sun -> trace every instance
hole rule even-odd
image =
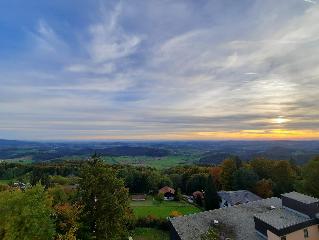
[[[278,116],[278,117],[271,120],[272,123],[278,124],[282,124],[286,123],[290,121],[289,119],[285,118],[282,116]]]

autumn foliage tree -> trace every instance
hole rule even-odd
[[[259,181],[258,181],[255,186],[254,191],[257,195],[263,198],[269,198],[273,196],[273,190],[272,192],[273,185],[272,181],[269,179],[263,179]]]
[[[223,168],[219,166],[215,166],[210,168],[209,172],[212,176],[216,187],[218,191],[222,189],[221,177],[222,171],[223,173]]]
[[[55,214],[57,219],[56,222],[56,229],[58,233],[57,238],[59,240],[76,240],[77,232],[79,227],[79,223],[78,221],[81,207],[79,205],[75,204],[71,204],[67,202],[66,203],[60,204],[54,206]]]

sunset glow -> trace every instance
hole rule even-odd
[[[287,119],[281,116],[278,117],[274,119],[272,119],[272,122],[277,124],[281,124],[289,122],[289,119]]]

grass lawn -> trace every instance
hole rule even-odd
[[[136,217],[144,217],[149,215],[153,215],[160,218],[165,218],[169,216],[172,211],[177,211],[184,215],[194,213],[196,213],[202,211],[198,208],[184,201],[178,201],[180,202],[172,201],[164,201],[160,203],[152,199],[149,195],[146,201],[131,201],[131,206]]]
[[[8,179],[4,180],[0,180],[0,184],[5,184],[3,185],[10,183],[8,182],[12,181],[12,179],[10,180],[6,180]]]
[[[133,240],[169,240],[169,233],[161,230],[150,228],[136,228],[132,234]]]

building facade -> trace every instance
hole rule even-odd
[[[281,198],[274,197],[255,201],[224,208],[173,218],[170,219],[171,235],[171,240],[199,240],[217,222],[228,228],[236,235],[236,240],[319,240],[319,199],[308,196],[295,192],[283,194]]]

